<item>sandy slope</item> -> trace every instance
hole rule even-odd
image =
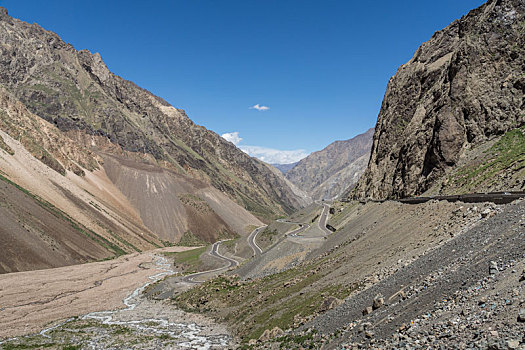
[[[154,246],[142,238],[145,236],[151,242],[159,241],[143,224],[138,214],[116,187],[109,180],[101,170],[93,173],[86,172],[86,177],[80,177],[69,171],[64,177],[35,158],[17,141],[1,130],[0,135],[4,140],[15,152],[13,157],[0,149],[0,169],[11,180],[36,195],[51,203],[83,225],[117,244],[120,244],[107,232],[110,228],[114,233],[123,235],[124,239],[141,249],[150,249]],[[125,250],[130,248],[121,247]]]
[[[236,233],[242,235],[249,234],[247,227],[251,225],[258,226],[263,225],[256,217],[234,202],[223,193],[204,182],[181,175],[169,170],[156,166],[113,155],[104,154],[104,169],[108,177],[126,197],[134,208],[136,208],[146,226],[164,240],[178,241],[184,234],[189,231],[208,242],[213,242],[220,238],[219,234],[223,232]]]
[[[145,253],[139,253],[123,256],[115,260],[44,270],[13,273],[0,275],[0,338],[9,337],[33,333],[43,328],[46,324],[95,311],[109,310],[124,307],[122,300],[132,291],[148,281],[148,277],[155,274],[158,270],[153,263],[154,253],[162,251],[181,251],[192,248],[176,247],[170,247],[156,250]]]

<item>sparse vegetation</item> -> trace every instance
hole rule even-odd
[[[174,257],[175,264],[180,265],[184,268],[185,272],[189,273],[193,272],[197,272],[202,263],[200,257],[203,253],[207,251],[208,247],[206,246],[180,252],[165,252],[164,255],[170,257]]]
[[[248,281],[241,281],[237,276],[220,276],[175,297],[173,301],[178,307],[191,312],[208,312],[226,321],[235,327],[244,341],[259,338],[264,331],[276,327],[287,329],[294,326],[298,319],[306,318],[318,311],[324,297],[331,296],[343,298],[358,286],[343,286],[339,285],[311,287],[331,270],[325,268],[328,259],[324,258],[259,279]]]
[[[13,155],[15,154],[14,150],[6,144],[2,137],[0,135],[0,149],[1,149],[5,150],[8,154]]]
[[[191,247],[207,245],[207,243],[203,240],[195,235],[191,230],[185,232],[178,243],[175,244],[178,246],[184,246]]]
[[[331,206],[335,208],[335,214],[330,216],[329,223],[334,227],[339,227],[342,223],[348,216],[351,211],[355,210],[359,203],[358,201],[353,201],[349,203],[339,202],[334,202]]]
[[[217,234],[218,240],[228,240],[235,239],[239,237],[239,235],[234,232],[229,231],[225,229],[218,231]]]
[[[300,335],[288,335],[281,337],[277,338],[274,340],[276,343],[280,343],[280,348],[283,349],[297,349],[295,348],[312,349],[319,348],[319,345],[323,342],[319,339],[317,339],[315,332],[310,332]]]
[[[516,177],[525,170],[525,141],[524,128],[518,128],[505,133],[491,148],[484,152],[484,156],[476,162],[459,169],[451,174],[448,179],[446,187],[453,188],[455,193],[464,193],[475,192],[481,189],[491,188],[501,180],[501,176],[506,176],[505,173],[512,173],[510,176]]]
[[[257,244],[264,248],[268,247],[274,243],[281,237],[284,235],[280,234],[279,233],[277,229],[273,229],[269,227],[266,227],[263,231],[258,234],[256,238]]]
[[[76,350],[81,349],[81,345],[66,345],[62,347],[62,350]]]
[[[6,350],[31,349],[41,349],[48,348],[56,346],[56,344],[54,343],[27,343],[11,344],[7,343],[2,345],[2,349]]]
[[[195,195],[191,194],[186,194],[182,195],[179,195],[179,198],[184,205],[189,206],[201,213],[208,213],[213,211],[212,209],[206,201]]]
[[[242,199],[242,204],[246,209],[259,218],[263,221],[272,221],[279,215],[272,211],[269,206],[264,206],[255,201],[242,193],[238,193],[238,196]]]
[[[132,244],[121,237],[115,233],[110,229],[106,229],[107,232],[115,239],[124,245],[132,249],[137,252],[141,252],[141,250]]]

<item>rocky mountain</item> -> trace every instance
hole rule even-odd
[[[262,225],[261,220],[283,215],[308,202],[309,198],[296,189],[276,170],[244,153],[218,135],[192,122],[182,110],[174,108],[162,99],[111,73],[99,55],[76,50],[53,33],[46,31],[36,24],[29,24],[10,17],[5,9],[0,8],[0,220],[0,238],[4,252],[0,257],[0,273],[56,267],[110,258],[123,254],[152,249],[179,242],[203,244],[225,238],[248,234],[254,226]]]
[[[0,223],[0,241],[5,249],[0,258],[0,273],[56,267],[92,261],[159,247],[176,242],[201,244],[223,238],[247,234],[253,225],[262,225],[260,221],[220,191],[208,184],[154,164],[148,164],[133,158],[133,154],[124,151],[109,153],[110,147],[104,152],[91,150],[68,137],[55,126],[32,113],[10,93],[0,87]]]
[[[286,173],[286,178],[300,188],[307,192],[315,199],[330,199],[340,195],[351,186],[355,184],[366,168],[370,155],[370,151],[372,143],[373,129],[369,129],[368,131],[351,139],[343,141],[337,141],[331,144],[322,150],[311,154],[302,160],[294,167]]]
[[[430,40],[421,46],[410,61],[399,68],[396,74],[389,82],[379,115],[373,139],[372,155],[368,167],[353,193],[354,197],[388,198],[417,195],[426,191],[430,193],[461,192],[510,188],[522,188],[523,134],[520,128],[525,122],[525,2],[517,0],[491,0],[432,36]]]
[[[10,17],[4,8],[0,12],[0,83],[33,113],[49,122],[81,144],[90,148],[95,152],[108,152],[160,167],[187,178],[195,179],[211,185],[260,218],[266,218],[287,213],[304,204],[303,200],[295,195],[283,179],[273,173],[261,162],[245,154],[215,133],[193,123],[182,110],[175,108],[162,99],[126,80],[111,73],[98,54],[92,54],[86,50],[76,51],[73,46],[64,42],[54,33],[45,30],[36,24],[29,24]]]

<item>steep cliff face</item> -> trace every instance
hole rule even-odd
[[[386,198],[404,197],[420,194],[427,190],[446,174],[455,168],[467,149],[476,148],[488,141],[522,125],[525,120],[525,2],[516,0],[490,0],[485,4],[434,35],[417,50],[413,58],[399,69],[388,85],[375,130],[371,158],[367,169],[353,192],[353,197]]]
[[[322,150],[311,154],[286,173],[286,178],[300,188],[307,192],[315,199],[330,199],[340,195],[351,186],[355,184],[366,168],[370,155],[370,151],[372,143],[372,138],[374,130],[370,129],[365,133],[357,136],[349,140],[334,142]]]
[[[260,217],[268,217],[289,212],[304,203],[289,189],[285,182],[259,163],[216,134],[192,122],[182,110],[174,108],[162,99],[110,72],[98,54],[92,54],[86,50],[78,51],[64,42],[54,33],[46,31],[36,24],[30,24],[11,18],[3,8],[0,13],[0,82],[35,114],[54,124],[62,131],[77,136],[79,140],[96,149],[109,141],[126,151],[149,155],[150,161],[183,175],[201,180],[228,194],[231,198]]]

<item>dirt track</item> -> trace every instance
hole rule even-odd
[[[74,316],[81,315],[95,311],[110,310],[124,307],[122,300],[132,291],[148,281],[148,277],[158,272],[158,268],[153,264],[154,258],[154,253],[164,251],[182,251],[192,248],[176,247],[170,247],[144,253],[127,255],[114,260],[52,269],[15,273],[0,275],[0,339],[33,333],[42,329],[45,325]]]

